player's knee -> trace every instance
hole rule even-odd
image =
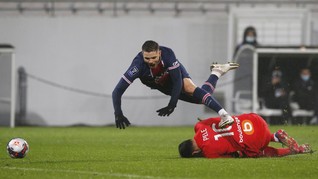
[[[184,88],[184,92],[188,94],[193,94],[194,90],[193,88],[185,86]]]
[[[192,81],[185,80],[184,83],[184,87],[183,85],[184,91],[185,93],[189,94],[193,94],[194,91],[196,87]]]

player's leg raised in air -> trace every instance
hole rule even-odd
[[[184,81],[184,91],[188,94],[192,95],[195,98],[199,100],[203,104],[217,112],[221,116],[221,120],[218,126],[222,128],[226,126],[233,124],[234,120],[225,110],[219,103],[211,94],[213,93],[217,83],[218,79],[222,76],[227,72],[233,69],[239,68],[239,64],[235,63],[228,63],[226,64],[212,64],[210,68],[211,70],[211,74],[208,79],[202,86],[201,88],[200,88],[195,85],[194,84],[190,78],[184,78],[183,83]]]

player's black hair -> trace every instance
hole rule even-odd
[[[158,43],[152,40],[149,40],[145,42],[142,46],[142,51],[147,52],[157,51],[159,50],[159,46]]]
[[[193,144],[191,139],[187,139],[189,140],[186,140],[179,144],[179,153],[181,157],[188,158],[193,157],[192,152],[193,154],[194,149],[193,151]]]

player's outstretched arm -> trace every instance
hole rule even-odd
[[[116,127],[121,129],[125,129],[125,125],[127,128],[130,124],[129,120],[124,116],[121,107],[121,98],[126,89],[129,87],[129,84],[125,81],[122,79],[121,79],[116,86],[112,93],[112,97],[114,109]]]
[[[181,73],[179,68],[175,68],[177,69],[170,70],[169,72],[173,85],[172,89],[171,96],[168,106],[160,109],[156,111],[156,113],[157,111],[159,116],[168,116],[173,112],[175,107],[176,107],[178,100],[179,97],[182,89],[182,78]]]

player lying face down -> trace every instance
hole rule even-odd
[[[294,138],[290,137],[283,129],[271,134],[265,120],[258,115],[253,113],[248,114],[244,114],[232,117],[235,119],[233,125],[226,128],[221,129],[218,125],[220,118],[210,118],[202,120],[195,125],[195,135],[193,139],[183,141],[179,146],[179,152],[181,157],[189,158],[192,157],[220,158],[241,157],[279,157],[293,154],[312,153],[311,147],[307,144],[299,145]],[[279,142],[288,147],[286,148],[274,148],[268,146],[269,142]]]

